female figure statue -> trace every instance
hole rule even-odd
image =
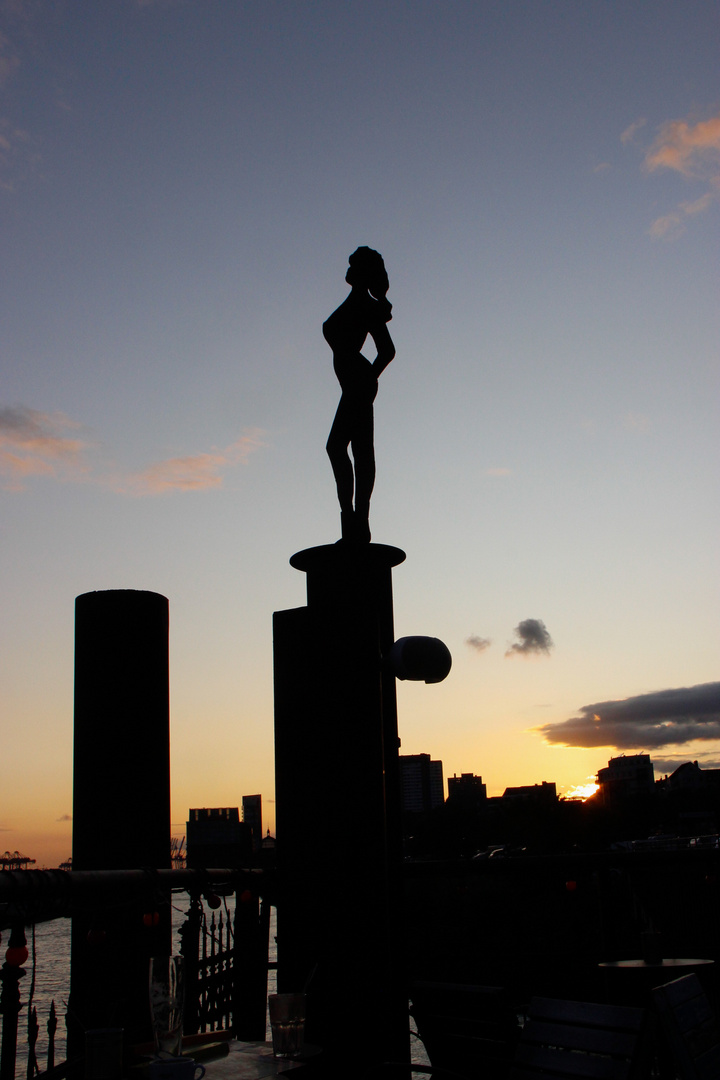
[[[326,446],[335,478],[341,512],[342,541],[370,542],[369,506],[375,478],[373,403],[377,393],[378,377],[395,356],[395,349],[386,324],[391,318],[391,304],[386,298],[389,282],[381,254],[367,247],[360,247],[351,255],[345,281],[351,286],[351,293],[323,324],[323,335],[333,351],[333,366],[343,391]],[[360,352],[368,335],[373,339],[378,354],[372,363]],[[354,469],[348,453],[348,445],[352,448]]]

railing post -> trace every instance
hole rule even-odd
[[[37,1067],[36,1048],[39,1031],[39,1026],[36,1008],[33,1006],[28,1017],[28,1055],[26,1075],[28,1080],[32,1080],[38,1070]]]
[[[184,957],[185,980],[185,998],[183,1024],[185,1034],[196,1034],[199,1030],[199,1020],[200,1010],[198,997],[199,983],[199,951],[202,911],[202,906],[198,897],[191,897],[190,906],[186,914],[185,922],[180,929],[181,943],[180,954]]]
[[[24,929],[21,925],[12,927],[6,957],[6,961],[0,970],[0,1012],[3,1016],[2,1039],[0,1046],[0,1080],[15,1080],[17,1041],[18,1017],[22,1007],[20,1000],[19,982],[26,972],[21,965],[27,960],[28,954]]]
[[[210,945],[210,961],[205,973],[208,989],[208,1018],[211,1032],[215,1030],[217,1011],[217,974],[218,968],[215,912],[212,911],[209,931]]]
[[[54,998],[51,1003],[47,1026],[48,1039],[47,1062],[46,1068],[48,1073],[54,1069],[55,1059],[55,1034],[57,1027],[57,1019]]]

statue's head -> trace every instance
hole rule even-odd
[[[384,298],[389,288],[389,282],[383,259],[380,253],[363,245],[357,249],[349,258],[349,268],[346,275],[347,284],[367,289],[374,298],[379,300]]]

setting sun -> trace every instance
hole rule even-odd
[[[580,784],[573,788],[566,790],[565,795],[565,799],[578,799],[585,800],[593,796],[599,789],[599,785],[593,780],[589,780],[587,783]]]

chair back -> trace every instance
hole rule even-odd
[[[410,985],[411,1012],[430,1061],[434,1067],[476,1080],[480,1076],[489,1080],[505,1080],[519,1033],[519,1020],[512,1008],[508,992],[501,988],[478,985],[418,981]]]
[[[661,1022],[661,1029],[668,1043],[682,1080],[716,1080],[720,1075],[720,1031],[713,1010],[696,974],[689,974],[652,990],[653,1000]]]
[[[629,1080],[649,1076],[651,1059],[648,1015],[644,1009],[536,997],[531,1000],[526,1021],[510,1072],[510,1080],[536,1080],[540,1078],[584,1078],[592,1080]]]

